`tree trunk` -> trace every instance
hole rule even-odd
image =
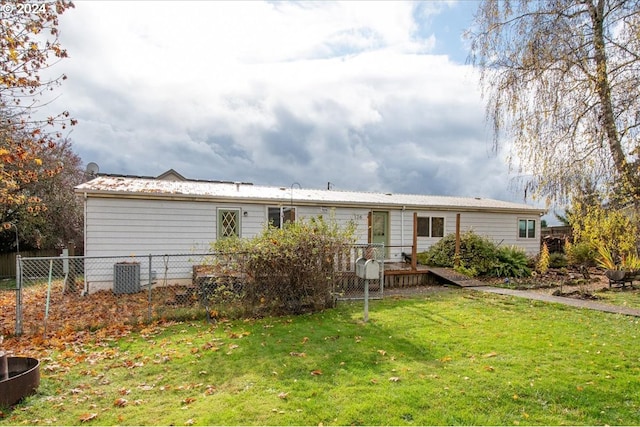
[[[596,68],[596,89],[602,109],[601,114],[601,123],[605,132],[610,152],[617,172],[620,176],[625,193],[630,194],[636,202],[639,198],[640,192],[638,185],[638,178],[632,167],[627,160],[621,144],[620,137],[616,124],[608,72],[604,33],[604,0],[593,0],[588,3],[589,12],[592,22]]]

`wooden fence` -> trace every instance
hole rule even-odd
[[[0,278],[8,278],[12,277],[15,278],[16,274],[16,253],[2,253],[0,256]],[[57,249],[47,249],[49,250],[27,251],[21,251],[20,254],[23,257],[47,257],[58,256],[61,254],[61,250]]]

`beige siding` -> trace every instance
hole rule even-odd
[[[168,201],[154,200],[102,198],[88,198],[86,209],[86,227],[85,244],[87,256],[106,256],[128,254],[140,256],[151,254],[181,254],[207,252],[211,242],[215,241],[217,230],[217,212],[219,208],[240,210],[241,237],[251,237],[262,231],[266,220],[266,212],[263,206],[256,205],[216,204],[209,202]]]
[[[308,219],[312,217],[316,217],[321,216],[326,219],[333,218],[339,226],[346,227],[350,221],[354,221],[357,226],[355,235],[357,243],[367,243],[368,237],[368,209],[358,208],[334,208],[322,207],[304,206],[299,208],[298,209],[298,218],[304,218]]]
[[[509,213],[471,212],[461,212],[460,217],[460,224],[461,232],[472,230],[479,235],[487,237],[497,244],[510,246],[514,245],[521,248],[530,255],[535,255],[539,253],[540,245],[540,228],[539,217],[535,215],[520,215]],[[390,219],[391,231],[391,246],[405,246],[397,248],[391,247],[390,254],[390,259],[400,259],[401,252],[410,252],[413,238],[413,215],[416,211],[419,217],[444,217],[445,235],[456,233],[456,212],[440,211],[421,211],[407,210],[391,211]],[[532,219],[536,221],[536,238],[518,239],[518,219]],[[418,252],[427,250],[434,244],[438,242],[441,238],[423,237],[417,237]],[[404,228],[402,219],[404,215]]]
[[[88,198],[86,205],[85,255],[90,256],[106,256],[128,254],[134,254],[140,256],[149,254],[186,253],[206,250],[210,241],[215,239],[216,227],[215,206],[209,203],[194,203],[170,201],[104,198]]]
[[[241,213],[241,237],[253,237],[263,230],[267,220],[267,204],[237,204],[206,202],[104,198],[89,197],[87,201],[85,247],[86,255],[92,256],[166,254],[205,252],[209,249],[209,244],[216,239],[217,225],[217,208],[238,208]],[[477,234],[486,236],[498,244],[520,246],[531,255],[539,253],[539,217],[535,215],[520,215],[512,213],[461,212],[461,231],[474,230]],[[419,216],[445,217],[445,234],[455,233],[456,211],[406,210],[393,209],[389,211],[389,259],[401,260],[401,252],[410,252],[413,238],[413,213],[417,212]],[[357,223],[357,243],[366,243],[368,239],[368,215],[370,208],[339,208],[302,206],[297,208],[296,218],[308,218],[320,215],[334,218],[343,225],[352,220]],[[536,239],[518,239],[518,219],[536,219]],[[440,238],[418,237],[418,251],[424,251],[437,242]]]

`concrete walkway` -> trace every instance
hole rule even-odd
[[[564,297],[543,294],[535,292],[509,289],[486,286],[479,286],[475,287],[466,287],[464,289],[518,297],[547,302],[600,311],[631,316],[640,317],[640,309],[631,308],[627,307],[605,304],[590,300],[586,300]]]

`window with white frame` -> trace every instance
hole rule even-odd
[[[529,219],[518,219],[518,238],[536,238],[536,221]]]
[[[240,235],[240,209],[219,209],[217,213],[217,234],[218,238],[239,237]]]
[[[417,235],[420,237],[444,237],[444,217],[417,217]]]
[[[267,207],[267,217],[269,225],[277,228],[281,228],[288,222],[295,222],[295,207]]]

